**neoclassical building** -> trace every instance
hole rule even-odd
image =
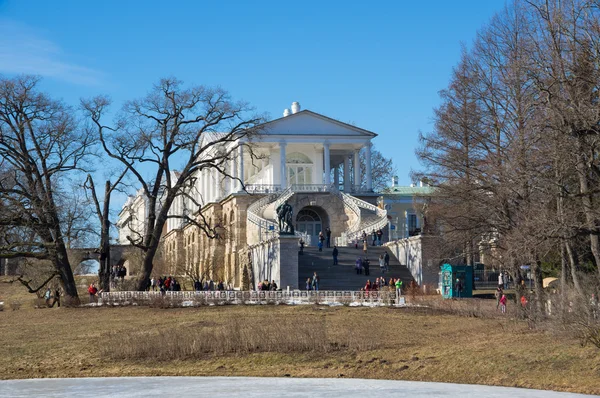
[[[377,206],[377,194],[372,192],[371,169],[371,141],[377,134],[308,110],[300,110],[299,103],[293,103],[291,112],[286,110],[283,117],[266,123],[261,135],[252,139],[228,143],[226,148],[214,146],[211,151],[235,149],[235,154],[225,166],[232,178],[222,176],[215,170],[205,170],[197,175],[189,193],[202,208],[202,215],[209,224],[220,230],[218,239],[210,239],[194,225],[183,223],[181,219],[169,219],[163,232],[162,245],[163,259],[175,272],[192,271],[203,277],[226,281],[236,288],[241,287],[245,280],[258,278],[249,265],[253,249],[277,237],[278,233],[275,208],[287,201],[293,208],[293,218],[297,239],[302,236],[308,245],[315,243],[319,233],[329,227],[336,242],[341,245],[349,244],[363,232],[387,227],[389,221],[385,210]],[[126,236],[143,227],[145,201],[141,195],[129,199],[118,217],[119,243],[127,244]],[[197,214],[198,206],[182,196],[177,199],[170,210],[170,214]],[[219,136],[206,134],[203,140],[216,140]],[[361,170],[361,157],[364,157],[365,170]]]

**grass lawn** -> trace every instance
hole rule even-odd
[[[204,375],[241,376],[341,377],[415,380],[512,386],[600,394],[600,350],[594,347],[580,347],[578,341],[527,328],[526,323],[505,317],[487,318],[467,317],[417,309],[329,307],[313,306],[226,306],[180,309],[164,309],[131,307],[121,308],[33,309],[31,296],[24,292],[22,286],[0,283],[0,301],[5,301],[5,309],[0,314],[0,356],[4,365],[0,368],[0,378],[123,376],[159,375],[196,376]],[[23,303],[19,310],[11,310],[9,303],[17,299]]]

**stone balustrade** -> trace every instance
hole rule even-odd
[[[110,306],[141,305],[165,304],[175,307],[188,307],[205,305],[248,304],[286,304],[290,305],[309,304],[364,306],[405,306],[405,296],[398,295],[396,291],[375,291],[371,292],[353,291],[307,291],[297,290],[287,291],[186,291],[161,293],[156,291],[144,292],[135,291],[117,292],[101,292],[98,304]]]

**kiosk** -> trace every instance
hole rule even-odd
[[[455,298],[472,297],[473,283],[473,266],[444,264],[441,266],[440,279],[440,283],[442,296],[446,299],[451,298]]]

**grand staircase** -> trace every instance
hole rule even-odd
[[[372,204],[353,196],[326,186],[317,186],[315,192],[332,194],[331,200],[339,200],[343,202],[344,210],[350,217],[351,223],[345,231],[330,244],[337,244],[339,252],[338,259],[338,265],[333,266],[332,248],[324,248],[320,253],[316,247],[316,242],[310,242],[309,236],[296,232],[297,237],[302,236],[306,244],[303,255],[298,255],[298,288],[305,289],[307,278],[311,277],[315,271],[320,279],[319,290],[346,290],[355,291],[365,286],[367,279],[374,283],[377,277],[384,276],[388,283],[390,277],[399,278],[406,284],[413,280],[412,275],[405,265],[401,265],[390,250],[385,247],[375,246],[369,246],[367,256],[370,261],[370,275],[356,274],[355,264],[358,257],[365,257],[362,248],[362,236],[363,230],[370,239],[372,231],[384,228],[388,223],[387,212]],[[286,189],[275,193],[268,193],[250,205],[247,210],[247,228],[253,226],[247,235],[250,250],[259,245],[262,236],[276,236],[278,230],[275,209],[295,194],[308,192],[305,186],[291,186]],[[378,257],[387,252],[390,256],[389,269],[387,273],[382,274],[379,267]],[[356,249],[354,242],[359,242]]]
[[[390,277],[401,279],[406,287],[413,278],[407,267],[401,264],[385,246],[368,246],[367,256],[370,261],[370,276],[356,274],[355,265],[357,257],[365,257],[362,248],[357,249],[353,247],[339,247],[338,265],[333,265],[332,248],[324,248],[320,253],[316,247],[304,248],[304,254],[298,256],[298,271],[299,277],[298,286],[301,290],[305,289],[306,279],[312,276],[315,271],[320,279],[319,290],[341,290],[356,291],[365,286],[368,279],[372,283],[379,277],[384,276],[388,283]],[[385,254],[386,250],[390,256],[389,272],[382,274],[379,267],[378,259],[381,254]]]

